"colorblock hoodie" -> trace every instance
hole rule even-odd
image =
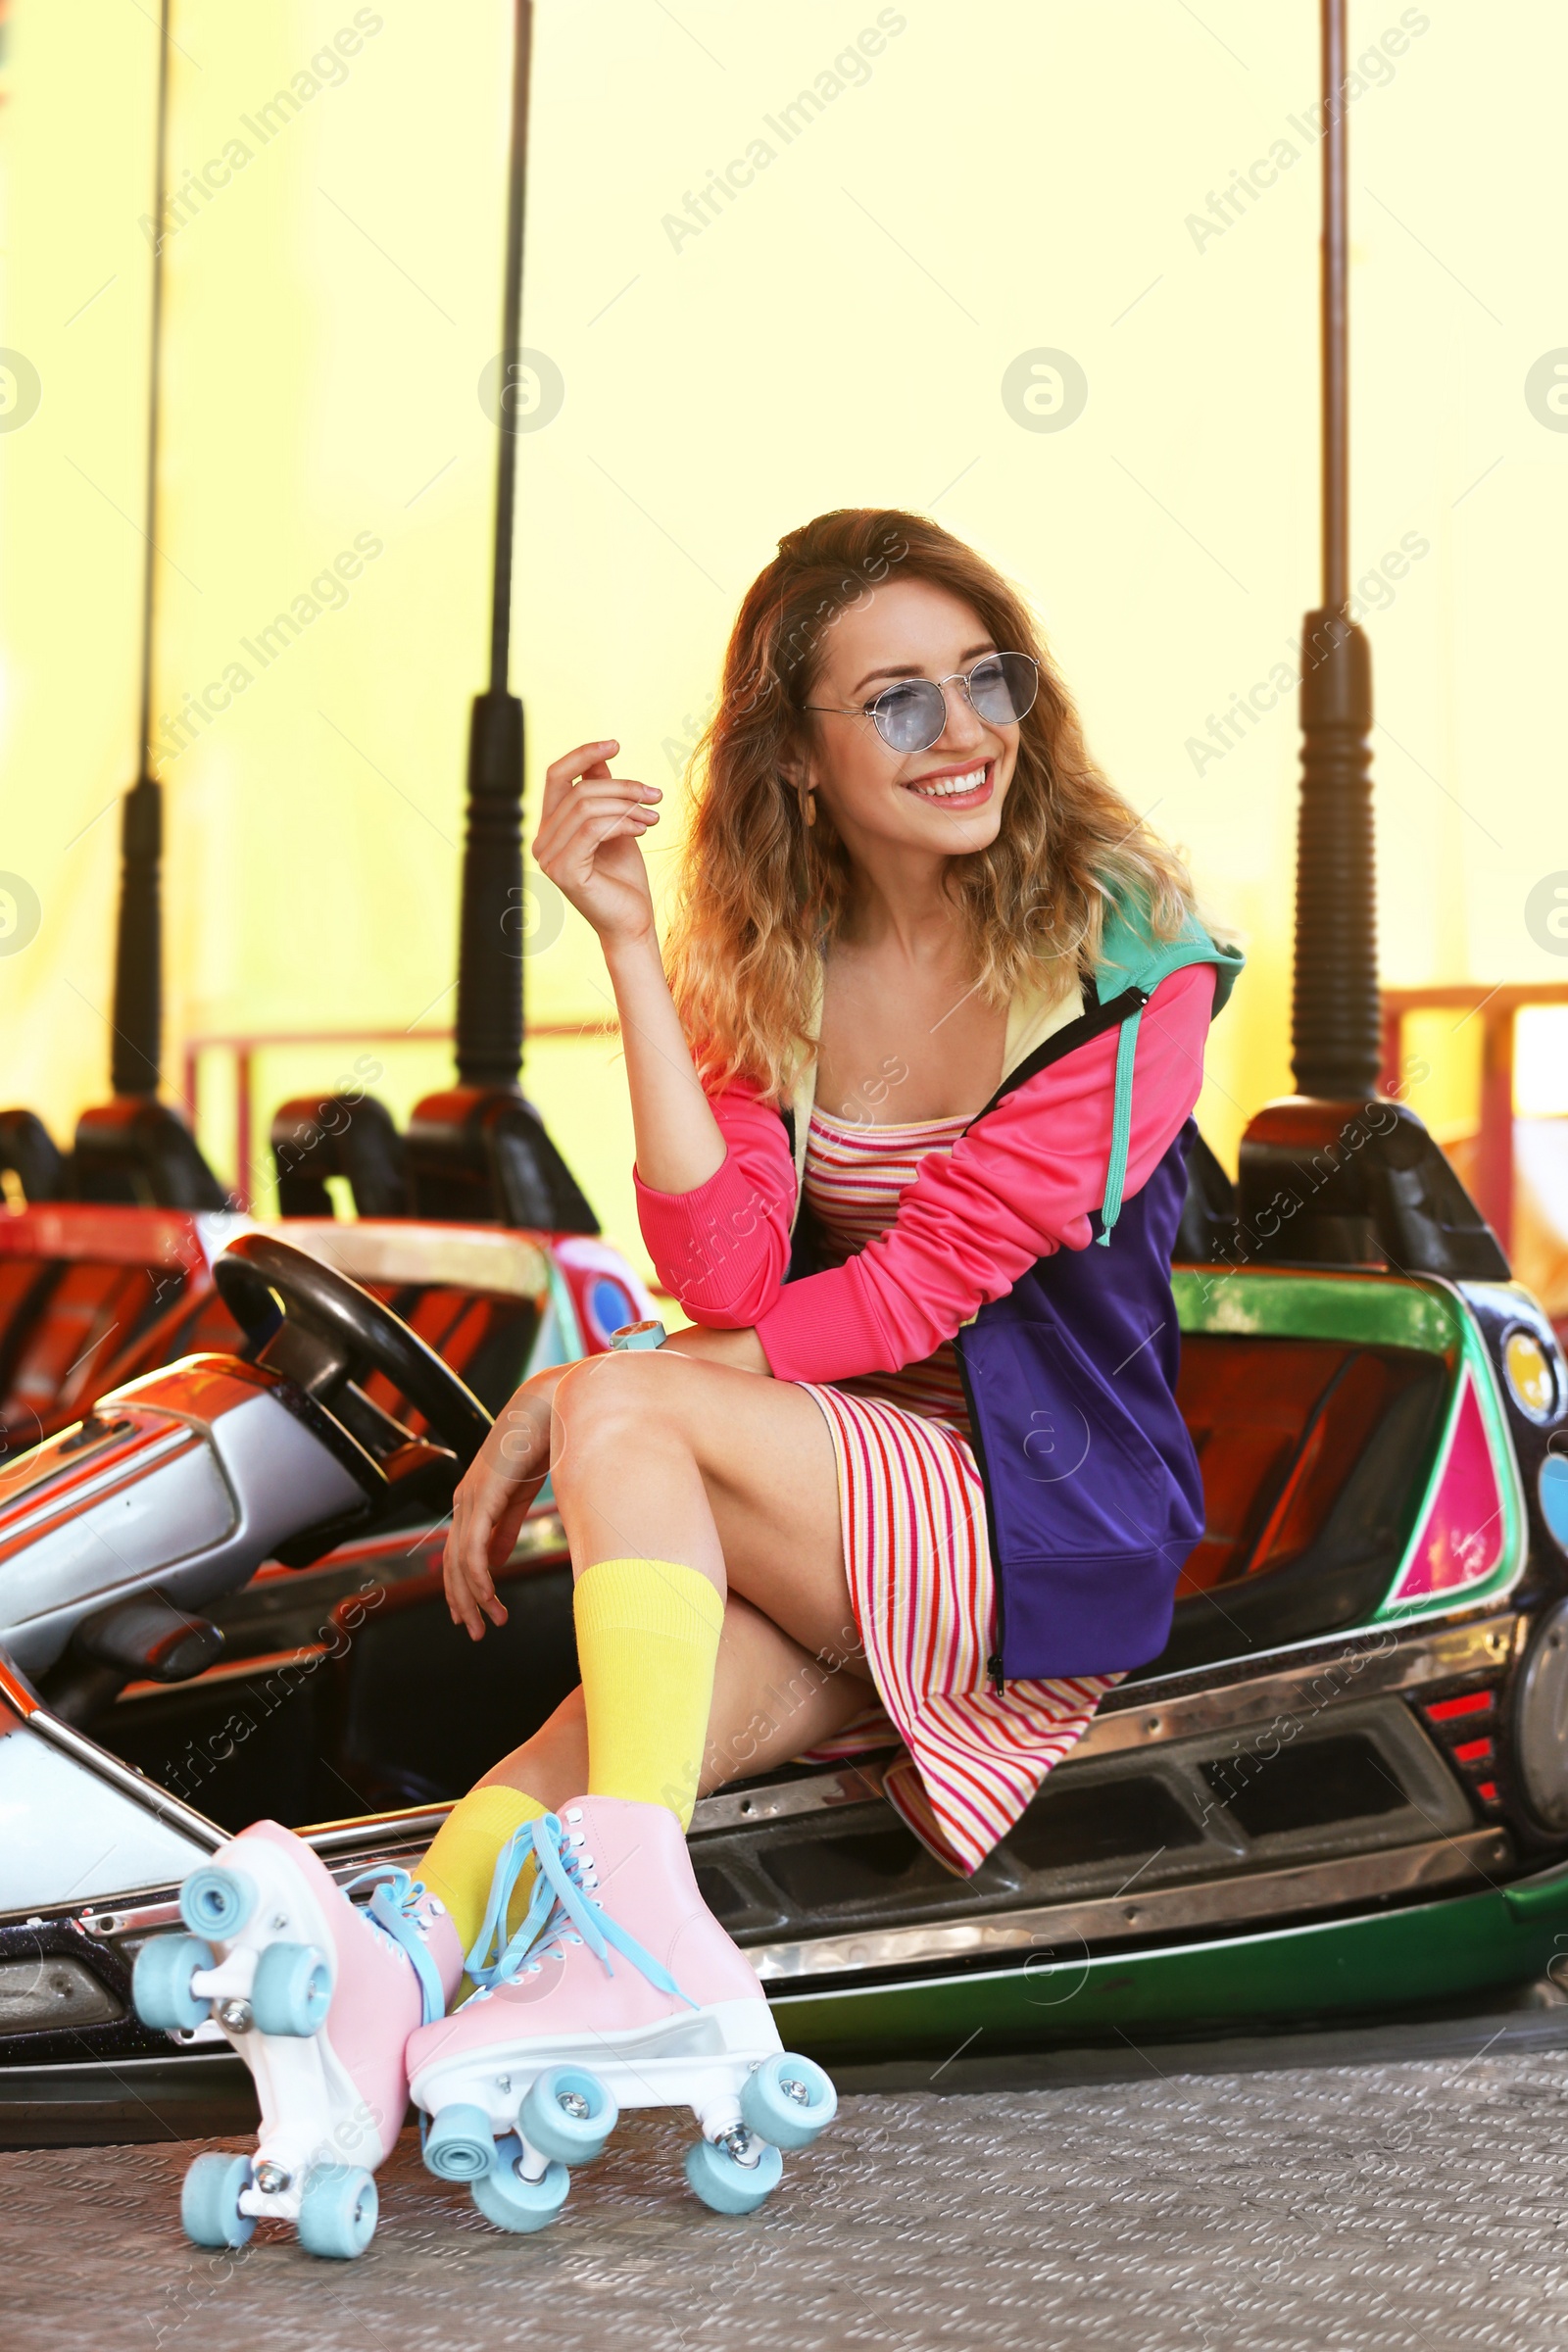
[[[947,1154],[930,1154],[901,1199],[895,1224],[845,1264],[818,1271],[799,1197],[815,1066],[805,1068],[784,1109],[738,1083],[709,1098],[727,1146],[725,1162],[702,1187],[672,1196],[637,1183],[641,1230],[662,1281],[698,1324],[755,1329],[776,1378],[825,1382],[904,1367],[953,1340],[967,1393],[996,1579],[998,1620],[992,1669],[997,1678],[1118,1673],[1156,1657],[1168,1637],[1176,1579],[1202,1527],[1202,1483],[1174,1394],[1180,1344],[1169,1275],[1208,1021],[1225,1000],[1243,959],[1190,920],[1176,941],[1154,941],[1140,910],[1118,906],[1092,976],[1050,1001],[1021,1000],[1010,1008],[1002,1088]]]

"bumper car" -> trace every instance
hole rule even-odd
[[[789,2045],[830,2061],[949,2052],[984,2029],[988,2052],[1243,2032],[1505,1999],[1548,1971],[1568,1928],[1568,1373],[1547,1319],[1518,1285],[1347,1267],[1210,1263],[1178,1269],[1183,1405],[1202,1460],[1208,1511],[1162,1657],[1110,1693],[1086,1738],[972,1881],[948,1876],[882,1800],[883,1755],[734,1785],[699,1803],[690,1838],[704,1895],[760,1970]],[[181,1931],[174,1887],[228,1834],[261,1813],[302,1826],[336,1876],[417,1857],[453,1797],[549,1711],[575,1680],[568,1560],[548,1501],[527,1522],[507,1572],[509,1626],[475,1648],[448,1621],[437,1573],[445,1499],[489,1420],[476,1395],[371,1292],[272,1234],[251,1231],[216,1259],[216,1288],[246,1339],[129,1380],[0,1476],[0,2142],[139,2137],[246,2128],[250,2080],[214,2028],[153,2034],[130,2009],[130,1966],[147,1937]],[[524,1369],[567,1337],[547,1282],[511,1327]],[[407,1230],[404,1266],[468,1236]],[[471,1314],[506,1294],[470,1292]]]

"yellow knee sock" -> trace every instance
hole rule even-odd
[[[484,1917],[499,1850],[516,1828],[543,1815],[547,1808],[520,1790],[506,1786],[486,1785],[472,1789],[456,1803],[414,1875],[445,1903],[466,1954],[478,1933]],[[532,1892],[533,1865],[530,1857],[509,1903],[509,1932],[520,1919]]]
[[[694,1808],[708,1725],[724,1602],[709,1579],[685,1565],[628,1557],[597,1563],[586,1570],[575,1586],[574,1616],[588,1725],[591,1793],[666,1805],[687,1828]]]

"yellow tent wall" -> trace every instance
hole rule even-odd
[[[524,324],[563,379],[560,414],[521,439],[514,684],[527,702],[530,792],[550,756],[589,736],[618,735],[628,769],[674,788],[655,868],[666,875],[680,836],[679,767],[710,700],[733,608],[783,530],[832,505],[889,503],[932,511],[1026,585],[1108,772],[1191,857],[1207,905],[1246,937],[1250,971],[1214,1038],[1201,1120],[1224,1157],[1257,1102],[1286,1086],[1297,742],[1290,645],[1316,595],[1315,10],[1057,0],[800,0],[788,10],[714,0],[539,0]],[[175,1093],[192,1040],[317,1038],[255,1050],[256,1128],[283,1094],[339,1080],[367,1054],[399,1116],[447,1066],[467,698],[482,685],[495,440],[478,390],[497,346],[510,12],[504,2],[176,1],[172,156],[184,216],[170,230],[157,713],[173,716],[239,662],[249,677],[162,767],[168,804],[166,1070]],[[1525,927],[1530,887],[1568,858],[1560,817],[1566,437],[1525,379],[1568,334],[1561,299],[1560,113],[1568,31],[1559,8],[1353,0],[1353,541],[1375,656],[1382,962],[1391,981],[1563,977],[1568,968]],[[156,7],[19,0],[2,113],[11,214],[3,341],[38,370],[37,413],[0,433],[5,534],[1,863],[37,893],[37,936],[0,959],[0,1098],[40,1107],[59,1136],[105,1088],[119,796],[133,774]],[[535,1039],[524,1075],[611,1230],[630,1239],[629,1133],[595,946],[576,917],[545,905],[526,971]],[[1033,430],[1004,390],[1041,350],[1069,354],[1088,390],[1070,426]],[[224,1179],[264,1183],[234,1165],[233,1054],[198,1054],[200,1133]],[[1417,1104],[1463,1123],[1467,1040],[1427,1023]],[[253,653],[281,612],[299,628],[265,664]]]

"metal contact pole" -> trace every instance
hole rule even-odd
[[[1348,600],[1348,152],[1346,107],[1343,95],[1346,78],[1346,0],[1325,0],[1321,18],[1321,83],[1326,112],[1322,161],[1321,286],[1322,605],[1330,612],[1342,612]]]
[[[524,722],[521,701],[508,691],[517,440],[503,400],[497,412],[497,486],[492,579],[489,686],[472,704],[468,752],[467,815],[462,885],[456,1048],[458,1077],[465,1086],[515,1087],[520,1067],[523,1032],[521,800],[523,791]],[[503,310],[502,384],[519,344],[532,20],[532,0],[516,0],[507,198],[506,264]]]
[[[1293,1065],[1299,1094],[1345,1102],[1375,1094],[1381,1059],[1371,771],[1372,684],[1369,641],[1348,619],[1348,365],[1346,0],[1321,0],[1321,68],[1324,116],[1320,309],[1321,323],[1322,606],[1304,617],[1300,697],[1302,759],[1298,845],[1297,931],[1293,1004]]]
[[[171,0],[161,0],[147,425],[145,458],[140,683],[136,780],[122,802],[121,893],[118,914],[110,1078],[115,1095],[157,1095],[161,1074],[162,988],[161,863],[163,840],[162,789],[151,773],[152,710],[155,672],[156,579],[165,268],[163,253],[170,104]]]
[[[508,191],[502,348],[508,362],[519,351],[532,34],[532,0],[517,0],[514,40]],[[504,428],[498,434],[497,487],[493,571],[490,692],[503,693],[508,690],[517,435]]]
[[[413,1213],[443,1218],[484,1215],[520,1228],[592,1234],[599,1230],[592,1210],[519,1084],[524,1029],[523,959],[528,937],[523,881],[524,713],[521,700],[510,691],[510,650],[517,466],[517,399],[522,368],[521,307],[533,15],[531,0],[514,0],[501,347],[486,404],[498,434],[488,687],[472,702],[468,747],[466,812],[461,889],[456,1028],[457,1089],[428,1097],[415,1107],[409,1128],[408,1158]]]

